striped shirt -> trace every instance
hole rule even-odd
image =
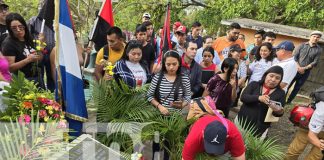
[[[184,75],[182,75],[182,84],[185,91],[184,94],[181,86],[179,86],[178,99],[176,100],[174,100],[175,88],[177,87],[172,88],[174,82],[172,82],[166,79],[165,75],[163,73],[163,77],[158,88],[160,96],[160,102],[163,106],[168,108],[169,109],[175,109],[170,106],[170,104],[171,102],[183,100],[189,103],[190,103],[191,97],[190,81],[188,76]],[[158,74],[156,75],[155,75],[152,81],[149,89],[147,93],[147,97],[149,102],[150,102],[155,98],[156,101],[157,99],[155,96],[155,92],[157,85],[159,77],[162,74]]]

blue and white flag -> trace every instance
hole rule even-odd
[[[76,44],[73,29],[73,24],[68,3],[68,0],[60,0],[59,23],[59,62],[61,74],[62,84],[63,103],[65,107],[66,115],[67,119],[69,123],[69,128],[74,130],[74,133],[69,135],[77,136],[81,134],[82,128],[82,122],[86,121],[88,117],[83,86],[83,84],[77,52]]]

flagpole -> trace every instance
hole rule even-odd
[[[55,40],[56,40],[55,44],[56,48],[55,59],[55,65],[57,76],[57,93],[59,98],[59,102],[62,106],[63,101],[62,96],[62,81],[60,69],[59,64],[59,45],[59,20],[60,4],[60,0],[55,0],[55,11],[54,22]]]

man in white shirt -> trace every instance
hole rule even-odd
[[[283,41],[276,47],[275,47],[278,60],[279,60],[279,63],[275,65],[277,65],[282,67],[284,71],[284,73],[282,81],[280,84],[281,88],[287,93],[288,87],[289,85],[292,81],[297,73],[297,67],[298,67],[294,59],[293,55],[293,51],[295,47],[293,43],[290,41]]]

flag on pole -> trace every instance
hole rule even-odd
[[[160,63],[161,62],[163,53],[167,52],[167,51],[172,49],[170,34],[170,3],[168,3],[166,8],[166,12],[164,24],[162,34],[160,45],[160,51],[158,59],[158,63]]]
[[[59,13],[59,26],[58,33],[59,31],[58,40],[59,46],[57,46],[59,51],[59,62],[61,77],[62,86],[63,104],[65,106],[66,116],[69,123],[69,128],[73,129],[72,136],[80,136],[82,129],[82,122],[86,121],[88,117],[83,87],[83,83],[78,59],[77,52],[76,44],[73,29],[73,24],[68,3],[68,0],[60,0]]]
[[[54,12],[54,0],[45,0],[45,1],[38,15],[41,19],[45,20],[45,25],[52,30],[54,30],[53,28]]]
[[[111,0],[105,0],[107,1],[103,2],[100,10],[96,19],[94,23],[93,29],[90,33],[89,36],[89,40],[90,40],[95,43],[95,48],[97,51],[101,49],[103,46],[107,44],[106,37],[106,32],[110,27],[114,26],[114,23],[112,5]]]

